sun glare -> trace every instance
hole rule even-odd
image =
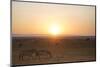
[[[51,24],[50,31],[49,29],[50,34],[55,35],[59,35],[60,33],[60,28],[57,24],[53,24],[52,26]]]

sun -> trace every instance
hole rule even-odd
[[[60,28],[58,24],[53,24],[52,26],[51,24],[49,31],[51,35],[55,35],[56,36],[60,34]]]

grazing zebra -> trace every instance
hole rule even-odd
[[[41,59],[48,59],[52,58],[52,56],[51,52],[50,52],[46,50],[39,50],[38,53],[38,58]]]
[[[37,56],[37,50],[33,49],[29,50],[24,50],[19,53],[19,60],[24,60],[25,58],[23,57],[27,57],[33,59]]]

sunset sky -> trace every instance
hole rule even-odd
[[[21,35],[19,34],[28,35],[34,34],[37,35],[35,34],[42,35],[50,35],[51,33],[55,33],[55,34],[67,36],[68,35],[72,35],[89,36],[95,36],[95,7],[93,6],[84,6],[68,5],[52,4],[41,3],[37,3],[21,2],[12,2],[12,34]]]

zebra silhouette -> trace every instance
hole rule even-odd
[[[19,53],[19,60],[24,60],[25,58],[23,57],[27,57],[32,59],[37,58],[35,57],[39,54],[37,54],[37,50],[33,49],[29,49],[31,50],[24,50]]]
[[[38,50],[38,58],[41,59],[48,59],[52,58],[52,55],[50,51],[46,50]]]

